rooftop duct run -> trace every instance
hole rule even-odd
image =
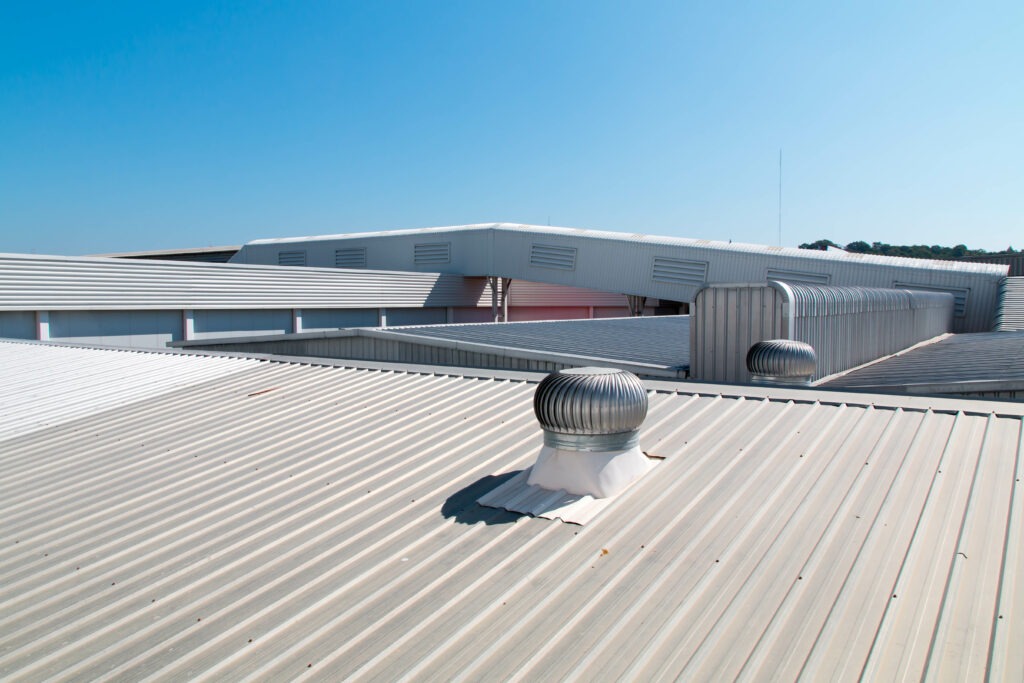
[[[526,483],[553,491],[562,490],[570,494],[606,498],[616,495],[649,470],[652,464],[639,448],[639,429],[647,414],[648,400],[646,389],[635,375],[619,369],[587,367],[562,370],[547,376],[537,388],[534,398],[534,411],[544,432],[544,444]]]
[[[809,386],[818,364],[814,348],[805,342],[783,339],[774,339],[758,342],[751,346],[746,357],[746,364],[753,384],[788,385],[796,385]]]

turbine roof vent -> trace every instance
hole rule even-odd
[[[528,483],[549,490],[563,490],[572,494],[603,498],[615,495],[649,470],[650,463],[639,447],[639,429],[647,414],[648,400],[646,388],[636,376],[623,370],[606,368],[573,368],[552,373],[541,382],[534,395],[534,411],[544,432],[544,445],[530,473]]]
[[[794,340],[777,339],[758,342],[751,346],[746,357],[746,364],[753,383],[764,384],[794,384],[809,385],[816,370],[816,352],[810,344]]]

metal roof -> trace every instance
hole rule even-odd
[[[308,356],[477,367],[501,367],[529,370],[595,365],[618,367],[643,376],[685,378],[689,360],[689,316],[658,316],[552,321],[354,328],[293,334],[244,336],[176,342],[172,346],[184,348],[273,353]]]
[[[92,349],[6,341],[0,340],[0,367],[2,371],[0,398],[0,439],[64,423],[111,408],[130,404],[243,371],[259,364],[256,360],[228,357],[210,358],[198,363],[193,356],[169,353],[158,354],[124,350],[101,352]]]
[[[464,226],[253,241],[246,244],[232,260],[239,263],[277,264],[284,258],[301,258],[308,266],[333,266],[340,255],[358,250],[362,267],[401,271],[427,270],[471,276],[499,276],[516,280],[551,283],[684,302],[693,301],[698,290],[706,284],[762,283],[770,279],[842,286],[947,290],[963,300],[962,317],[956,317],[954,331],[988,331],[992,324],[999,282],[1009,269],[1007,265],[902,258],[634,234],[500,223]]]
[[[1018,480],[1023,463],[1020,405],[801,390],[655,383],[640,445],[666,459],[584,527],[486,509],[473,501],[532,462],[542,438],[531,408],[534,384],[528,375],[465,376],[262,361],[244,371],[94,413],[0,442],[0,676],[5,679],[276,680],[311,674],[320,679],[733,679],[1024,679],[1024,509]],[[111,383],[143,383],[147,377],[121,364],[133,355],[96,350]],[[41,394],[59,400],[74,383],[43,373],[37,377]],[[0,386],[6,392],[9,362],[2,363]],[[197,368],[221,360],[193,356]]]
[[[415,338],[429,344],[432,340],[447,340],[507,349],[527,350],[560,355],[571,355],[672,368],[685,367],[689,361],[689,315],[600,319],[499,323],[486,323],[378,328],[377,332],[395,338]]]
[[[17,254],[0,254],[0,310],[75,310],[289,308],[354,308],[392,306],[476,306],[482,295],[485,281],[447,274],[271,266],[90,257],[41,256]]]
[[[855,388],[879,391],[906,391],[916,393],[964,393],[1014,391],[1024,390],[1024,332],[998,332],[949,335],[934,342],[921,344],[824,382],[827,387]]]

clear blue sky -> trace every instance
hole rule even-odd
[[[425,2],[9,2],[0,3],[0,251],[72,254],[233,244],[257,238],[505,221],[775,244],[777,239],[778,155],[783,150],[783,244],[820,239],[1024,248],[1024,3],[784,2]]]

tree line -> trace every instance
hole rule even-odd
[[[950,247],[938,245],[892,245],[880,242],[868,243],[864,241],[856,241],[849,243],[844,246],[827,239],[823,239],[813,242],[800,244],[798,248],[824,251],[831,247],[842,249],[848,252],[912,258],[953,260],[973,257],[1010,255],[1020,253],[1011,246],[1002,251],[990,252],[983,249],[970,249],[961,244]]]

